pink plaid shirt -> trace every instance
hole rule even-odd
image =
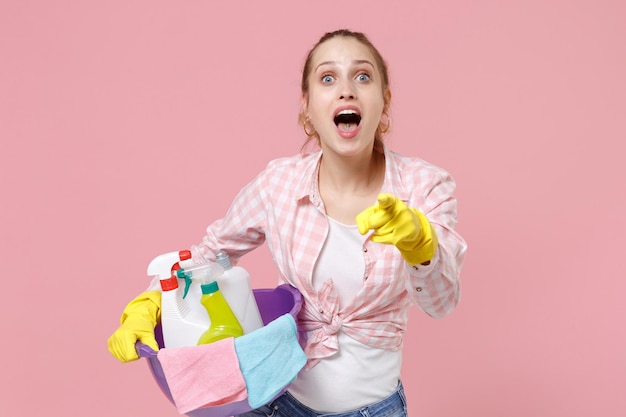
[[[240,191],[224,218],[211,223],[201,244],[191,248],[195,255],[211,261],[218,250],[225,250],[234,261],[266,241],[282,280],[298,288],[303,295],[304,303],[298,319],[300,330],[308,332],[305,350],[311,367],[320,359],[332,355],[338,350],[337,333],[340,329],[355,340],[372,347],[397,350],[402,347],[402,335],[406,329],[409,306],[414,302],[425,312],[435,318],[443,317],[454,309],[460,298],[459,276],[467,244],[454,230],[457,220],[456,216],[455,183],[447,172],[420,159],[405,157],[385,149],[386,166],[384,183],[381,192],[394,194],[410,206],[424,213],[436,230],[439,240],[438,250],[428,266],[413,267],[407,264],[394,246],[372,242],[364,235],[362,248],[365,266],[363,287],[349,304],[340,309],[337,295],[328,281],[319,292],[313,288],[312,277],[314,266],[327,236],[329,227],[317,181],[321,151],[271,161],[257,177]]]

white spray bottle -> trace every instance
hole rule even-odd
[[[216,256],[216,262],[224,268],[224,273],[216,278],[216,280],[223,295],[244,330],[245,335],[259,328],[263,327],[262,319],[252,291],[250,277],[249,273],[242,267],[238,266],[233,266],[227,253],[223,252],[219,252]]]
[[[162,288],[161,307],[161,323],[165,348],[170,348],[196,345],[199,338],[210,326],[210,320],[206,311],[196,310],[192,311],[189,306],[183,298],[178,285],[178,277],[172,272],[179,267],[178,263],[191,258],[191,251],[169,252],[157,257],[150,262],[147,272],[149,276],[158,276]]]

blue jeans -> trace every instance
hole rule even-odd
[[[321,413],[311,409],[301,403],[287,392],[272,402],[255,410],[239,415],[239,417],[347,417],[407,417],[407,407],[406,400],[402,384],[400,382],[395,392],[385,399],[362,408],[350,411],[338,413]]]

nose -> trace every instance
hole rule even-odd
[[[356,98],[355,95],[354,88],[351,82],[347,81],[343,83],[342,84],[340,88],[340,97],[338,98],[345,100],[353,100]]]

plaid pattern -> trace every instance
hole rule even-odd
[[[326,238],[329,228],[317,181],[321,151],[274,160],[252,181],[240,191],[224,218],[211,224],[201,243],[191,248],[194,255],[211,261],[218,250],[226,250],[234,261],[266,241],[282,280],[298,288],[303,295],[304,301],[299,318],[299,329],[308,332],[305,350],[311,367],[320,359],[337,352],[337,332],[339,328],[357,341],[376,348],[400,349],[408,317],[408,307],[414,302],[426,313],[435,318],[443,317],[454,309],[460,298],[459,276],[467,244],[454,230],[456,223],[456,201],[453,195],[455,183],[447,172],[418,158],[405,157],[385,149],[386,165],[385,179],[381,192],[395,194],[408,205],[423,212],[436,230],[439,240],[438,250],[428,266],[410,267],[394,246],[371,242],[368,235],[363,237],[363,251],[365,262],[364,285],[352,302],[339,310],[337,297],[330,282],[318,292],[311,286],[314,265]]]

